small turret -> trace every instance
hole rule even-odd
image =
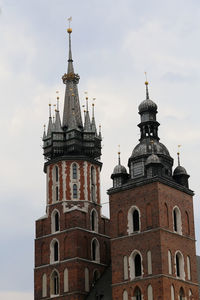
[[[118,155],[118,165],[116,165],[111,176],[111,179],[113,179],[113,187],[116,188],[121,186],[125,183],[129,176],[126,169],[122,164],[121,166],[120,152],[119,150]]]
[[[186,187],[189,188],[189,184],[188,180],[190,176],[187,172],[185,168],[180,165],[180,152],[178,152],[177,155],[178,161],[178,165],[174,170],[173,174],[173,178],[177,183]],[[180,148],[180,145],[179,146]]]
[[[152,154],[148,157],[145,164],[148,178],[156,176],[161,176],[162,172],[162,164],[160,158],[159,159],[158,155],[154,154],[154,151],[153,146],[154,142],[152,140],[151,142]]]

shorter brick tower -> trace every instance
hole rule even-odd
[[[146,99],[139,106],[139,113],[142,119],[139,125],[141,136],[138,144],[134,149],[128,163],[129,169],[128,173],[119,161],[112,174],[113,186],[108,192],[110,196],[111,240],[112,280],[112,300],[184,300],[188,299],[198,300],[198,292],[196,259],[192,192],[188,187],[188,180],[189,176],[184,168],[180,166],[180,160],[173,173],[172,171],[173,161],[166,147],[159,142],[158,131],[159,124],[156,119],[157,105],[149,99],[148,84],[146,81]]]
[[[101,216],[100,189],[100,173],[102,165],[100,161],[101,151],[101,132],[97,133],[94,115],[94,108],[91,122],[87,105],[85,113],[85,121],[83,126],[77,86],[79,79],[79,75],[74,73],[71,46],[71,28],[69,28],[69,54],[67,74],[62,77],[63,82],[66,86],[62,126],[61,123],[58,104],[55,114],[55,122],[51,116],[51,106],[47,133],[44,131],[43,142],[44,156],[46,161],[44,165],[44,171],[46,175],[47,195],[45,216],[36,221],[35,260],[35,300],[53,298],[71,300],[80,300],[85,298],[98,279],[110,263],[109,230],[109,220]]]

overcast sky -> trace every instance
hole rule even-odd
[[[118,144],[121,144],[121,162],[126,166],[133,149],[138,142],[139,130],[137,126],[139,122],[138,105],[145,98],[144,71],[148,74],[150,98],[158,104],[158,120],[161,124],[159,134],[161,140],[168,148],[176,166],[177,145],[181,144],[181,163],[191,176],[190,181],[190,188],[195,191],[194,203],[197,245],[197,253],[200,254],[200,212],[199,207],[200,129],[200,0],[170,0],[166,1],[156,0],[40,0],[0,0],[0,100],[1,110],[0,125],[1,131],[0,170],[0,228],[1,246],[0,299],[9,300],[33,300],[33,287],[34,221],[45,213],[45,177],[43,173],[42,138],[43,126],[48,120],[48,102],[55,102],[56,90],[60,90],[61,108],[63,104],[64,86],[61,79],[67,68],[68,43],[66,30],[68,17],[73,16],[72,46],[75,71],[80,75],[79,93],[82,105],[84,101],[84,92],[88,91],[89,98],[96,97],[96,123],[102,125],[103,141],[102,161],[103,165],[101,180],[102,188],[102,202],[108,202],[106,191],[112,184],[110,176],[117,161]],[[108,215],[108,206],[106,203],[103,207],[103,214]]]

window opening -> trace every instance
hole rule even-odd
[[[58,261],[58,243],[57,240],[54,244],[54,261]]]
[[[92,201],[95,202],[95,170],[93,166],[91,168],[91,193]]]
[[[173,212],[174,218],[174,231],[177,232],[177,214],[175,208]]]
[[[56,201],[60,200],[59,199],[59,189],[57,185],[56,187]]]
[[[57,183],[58,181],[59,174],[58,170],[58,166],[55,166],[55,179]]]
[[[73,186],[73,198],[75,198],[76,199],[78,195],[77,194],[77,185],[75,183]]]
[[[59,215],[57,211],[55,214],[55,218],[54,216],[55,220],[55,231],[59,231]]]
[[[135,267],[135,277],[141,276],[141,258],[139,254],[136,254],[134,259]]]
[[[138,286],[135,290],[134,295],[134,300],[142,300],[140,288],[139,290]]]
[[[73,176],[73,179],[77,179],[77,165],[74,163],[72,167],[73,174],[72,178]]]
[[[133,229],[134,233],[135,231],[139,231],[139,214],[138,210],[135,209],[133,213]]]

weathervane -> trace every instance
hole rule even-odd
[[[178,158],[178,166],[180,166],[180,149],[181,145],[178,145],[178,150],[177,154]]]

